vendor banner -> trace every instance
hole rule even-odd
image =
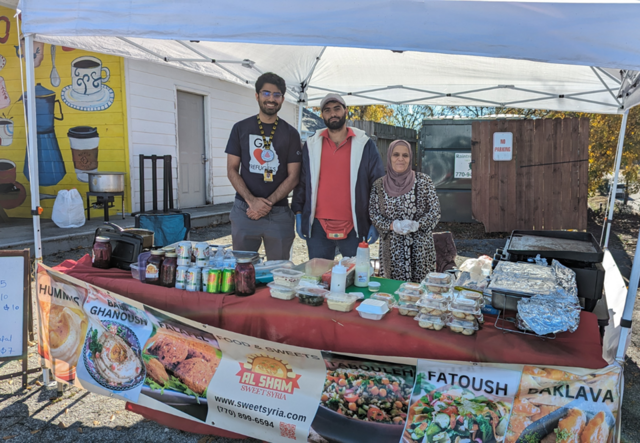
[[[521,380],[505,442],[510,443],[545,443],[549,442],[566,443],[578,442],[605,443],[612,442],[621,398],[619,387],[621,372],[618,366],[610,366],[598,371],[574,368],[554,368],[530,366],[524,366]]]
[[[502,442],[505,437],[515,397],[518,391],[522,365],[496,365],[476,363],[465,363],[418,360],[417,380],[411,398],[405,429],[402,438],[401,443],[415,443],[419,442],[432,443],[470,442],[495,443]]]
[[[262,340],[201,324],[126,298],[38,264],[36,289],[39,318],[39,352],[58,381],[72,384],[98,394],[112,396],[180,418],[272,442],[307,441],[315,443],[388,443],[537,443],[612,442],[620,401],[621,368],[614,364],[600,371],[578,369],[436,361],[382,356],[345,355]]]

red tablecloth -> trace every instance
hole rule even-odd
[[[284,301],[271,298],[267,288],[259,289],[254,296],[244,298],[235,296],[200,293],[147,285],[132,279],[129,272],[115,269],[103,270],[92,268],[90,258],[86,256],[77,262],[67,261],[56,267],[58,271],[137,301],[211,326],[277,342],[304,347],[338,352],[448,360],[566,366],[577,366],[585,368],[601,368],[607,365],[603,359],[597,318],[594,314],[583,312],[579,329],[574,333],[560,333],[555,340],[544,340],[519,334],[504,333],[494,327],[495,317],[487,316],[485,326],[475,336],[466,336],[446,330],[438,331],[423,330],[412,318],[391,312],[378,322],[360,318],[357,312],[342,313],[329,310],[326,306],[312,307],[293,301]]]

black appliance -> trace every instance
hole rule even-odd
[[[605,272],[602,262],[604,253],[592,234],[583,232],[561,231],[523,231],[515,230],[507,241],[503,250],[498,250],[495,259],[516,262],[525,261],[538,255],[548,260],[549,265],[554,258],[575,272],[579,298],[584,298],[585,310],[591,312],[595,309],[597,302],[602,298]]]
[[[109,237],[112,249],[111,262],[110,260],[111,267],[115,267],[121,269],[130,270],[130,264],[138,262],[138,256],[143,250],[144,238],[139,235],[126,232],[127,231],[120,232],[109,226],[101,226],[96,229],[94,240],[95,244],[95,237],[100,236]]]

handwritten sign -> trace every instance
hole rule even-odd
[[[0,360],[20,358],[26,353],[25,345],[26,341],[26,320],[27,316],[25,310],[29,308],[25,303],[28,291],[26,284],[28,277],[28,251],[0,251]]]
[[[497,132],[493,134],[493,161],[511,161],[513,156],[513,134],[510,132]]]

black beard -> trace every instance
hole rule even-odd
[[[263,113],[270,116],[272,115],[276,115],[281,108],[282,104],[275,104],[275,108],[271,109],[266,108],[265,104],[263,102],[259,102],[259,107],[262,113]]]
[[[341,129],[346,123],[346,113],[344,116],[337,121],[330,121],[324,120],[325,125],[330,129],[333,130]]]

